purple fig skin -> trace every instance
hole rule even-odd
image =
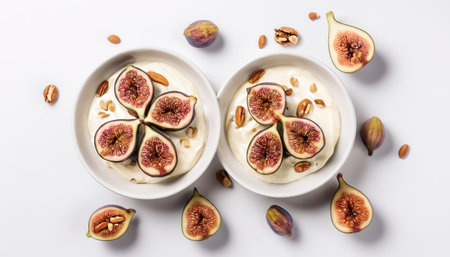
[[[361,127],[360,133],[362,140],[364,144],[368,150],[368,156],[372,156],[374,151],[382,145],[384,141],[384,129],[383,125],[381,121],[378,117],[374,116],[365,122]]]
[[[187,39],[188,43],[195,47],[202,48],[206,47],[212,43],[215,39],[218,31],[218,27],[215,24],[208,20],[199,20],[189,25],[184,31],[184,35]]]
[[[269,226],[276,234],[281,235],[288,235],[290,238],[292,235],[293,220],[291,216],[286,210],[281,207],[277,205],[274,205],[270,206],[266,213],[266,219],[269,225]]]

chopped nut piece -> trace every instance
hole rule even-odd
[[[137,184],[137,182],[135,178],[133,178],[129,181],[132,183]]]
[[[297,44],[299,36],[298,32],[293,29],[294,28],[286,27],[282,27],[278,29],[275,29],[275,41],[280,44],[284,46],[288,46],[295,45]]]
[[[236,107],[235,120],[237,127],[241,127],[243,124],[245,120],[245,108],[241,106]]]
[[[297,116],[299,117],[303,117],[307,115],[311,112],[312,112],[313,108],[312,102],[308,99],[303,99],[299,104],[297,110]]]
[[[311,20],[315,20],[319,18],[318,14],[315,12],[310,12],[308,15],[309,19]]]
[[[109,37],[108,35],[108,39],[111,43],[115,44],[119,44],[121,41],[121,39],[116,35],[110,35]]]
[[[315,99],[314,102],[315,102],[317,106],[322,107],[322,108],[325,107],[325,104],[323,100],[321,99]]]
[[[100,100],[100,104],[99,102],[101,109],[102,109],[106,111],[108,110],[108,108],[106,104],[103,100]]]
[[[399,150],[398,154],[399,158],[404,158],[408,152],[409,148],[409,145],[408,144],[404,144]]]
[[[57,99],[58,90],[57,90],[56,86],[52,85],[48,85],[44,90],[43,93],[45,102],[50,103],[54,103]]]
[[[311,86],[310,84],[310,90],[313,94],[314,93],[317,91],[317,88],[314,82]]]
[[[221,170],[217,172],[216,175],[217,180],[225,187],[227,188],[231,187],[232,183],[231,179],[229,178],[228,174],[225,170]]]
[[[110,103],[108,106],[110,111],[113,112],[115,112],[115,108],[116,110],[115,105],[114,103]]]
[[[189,148],[190,147],[190,143],[188,139],[187,138],[183,138],[179,140],[181,141],[180,142],[185,148]]]
[[[285,90],[286,95],[291,95],[293,93],[293,89],[291,88],[287,88],[289,89]]]
[[[262,69],[257,71],[256,71],[253,73],[251,75],[248,81],[252,84],[256,83],[260,78],[264,75],[265,71],[266,70]]]
[[[295,164],[294,168],[295,172],[299,173],[302,172],[306,171],[307,170],[311,167],[311,163],[307,161],[301,161],[296,164]]]
[[[261,49],[265,46],[266,42],[266,37],[265,35],[261,35],[259,38],[258,43],[259,48]]]
[[[112,223],[108,223],[107,226],[108,226],[108,230],[111,231],[112,231],[113,227],[113,224]]]
[[[298,86],[298,79],[294,77],[291,77],[290,80],[291,85],[294,86]]]
[[[188,136],[190,138],[194,138],[196,135],[198,131],[199,130],[195,127],[196,128],[190,127],[186,130],[187,137]]]

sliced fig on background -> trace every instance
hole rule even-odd
[[[261,83],[247,89],[247,101],[248,111],[257,122],[263,125],[270,125],[278,121],[277,115],[284,113],[286,106],[286,94],[284,88],[279,85],[275,83]]]
[[[219,212],[215,206],[207,199],[203,196],[199,194],[197,188],[194,188],[193,195],[184,207],[182,215],[182,232],[184,236],[188,239],[196,241],[204,240],[215,234],[219,230],[221,223],[221,217]]]
[[[330,209],[332,222],[335,227],[340,231],[346,233],[350,233],[357,232],[367,227],[372,222],[373,212],[372,206],[368,198],[361,192],[355,188],[349,185],[344,181],[341,172],[337,176],[339,187],[332,200]]]
[[[138,155],[138,164],[142,171],[148,175],[154,177],[162,177],[170,174],[175,169],[178,160],[177,155],[176,149],[174,145],[170,139],[149,127],[150,126],[145,125],[145,135],[143,139],[139,148]]]
[[[147,73],[140,69],[134,66],[130,65],[123,70],[117,78],[115,82],[115,93],[116,97],[121,104],[125,107],[136,112],[139,118],[143,119],[148,105],[151,101],[153,97],[154,90],[153,85],[150,78]]]
[[[279,168],[283,160],[283,147],[281,137],[278,131],[277,126],[277,122],[270,127],[266,129],[261,131],[254,136],[250,143],[248,147],[247,154],[247,161],[251,168],[252,168],[257,172],[264,175],[274,174]]]
[[[140,122],[136,119],[127,120],[123,119],[109,121],[103,124],[98,128],[94,137],[94,142],[95,148],[100,157],[107,161],[116,162],[120,162],[129,158],[133,153],[136,147],[137,141],[137,133]]]
[[[360,69],[370,62],[374,55],[375,51],[375,46],[372,38],[368,33],[358,28],[336,21],[333,12],[329,11],[326,15],[329,29],[328,38],[329,53],[332,61],[336,68],[345,73],[351,73]]]
[[[168,130],[180,130],[187,127],[192,121],[195,115],[195,105],[197,101],[197,98],[193,96],[189,96],[181,92],[175,91],[170,91],[160,95],[155,99],[151,105],[150,109],[144,121],[146,123],[153,124],[163,129]]]
[[[88,228],[87,237],[91,237],[98,240],[107,241],[114,240],[119,238],[127,232],[130,222],[136,211],[133,209],[126,209],[122,207],[114,205],[109,205],[100,208],[93,213],[90,217],[88,224]]]
[[[282,136],[285,148],[289,154],[296,158],[301,159],[308,159],[313,157],[322,150],[325,145],[325,140],[323,132],[320,126],[316,123],[311,120],[306,118],[294,117],[290,117],[279,115],[279,118],[282,125]]]

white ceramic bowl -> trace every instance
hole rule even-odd
[[[221,125],[221,121],[218,115],[219,109],[215,93],[211,85],[198,68],[189,61],[178,55],[171,54],[167,51],[152,49],[138,49],[121,53],[111,58],[98,67],[90,76],[86,81],[80,93],[76,104],[74,121],[75,143],[81,159],[84,165],[91,176],[101,184],[107,188],[119,194],[129,197],[139,199],[155,199],[167,197],[173,195],[189,186],[200,177],[207,168],[212,160],[216,151],[219,140]],[[162,183],[154,184],[134,184],[122,178],[104,165],[98,156],[95,150],[89,134],[87,120],[90,104],[96,92],[99,82],[113,74],[127,65],[139,61],[163,62],[172,66],[193,82],[203,103],[206,120],[207,134],[206,145],[200,158],[193,168],[187,173],[181,176]]]
[[[340,79],[326,66],[313,58],[301,55],[273,54],[255,60],[243,66],[235,73],[231,77],[218,93],[222,121],[225,121],[225,117],[229,107],[229,104],[236,91],[244,82],[248,80],[249,75],[256,70],[281,65],[294,65],[308,70],[314,74],[327,88],[331,94],[338,108],[341,118],[341,130],[340,137],[333,155],[328,161],[325,166],[316,172],[309,175],[294,182],[286,184],[273,184],[265,182],[250,174],[233,155],[227,141],[224,127],[222,127],[218,151],[218,155],[225,169],[227,170],[234,180],[249,190],[262,195],[273,197],[291,197],[301,195],[309,192],[319,187],[335,175],[342,166],[347,158],[353,146],[356,132],[356,120],[354,108],[350,98]]]

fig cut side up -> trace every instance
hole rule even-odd
[[[166,176],[173,172],[177,165],[178,159],[176,149],[174,145],[170,139],[149,127],[150,126],[145,125],[145,135],[143,139],[139,148],[138,155],[138,164],[142,171],[146,174],[153,177],[161,177]]]
[[[372,37],[366,32],[353,26],[336,21],[333,12],[329,11],[326,15],[329,29],[328,34],[328,42],[330,57],[336,68],[341,71],[347,73],[351,73],[360,69],[370,62],[374,55],[375,51],[375,47]]]
[[[133,153],[136,147],[137,141],[137,135],[139,124],[140,124],[139,120],[122,120],[113,120],[105,123],[98,128],[94,137],[94,142],[95,148],[98,154],[102,159],[113,162],[121,162],[129,158]]]
[[[197,98],[193,96],[189,96],[181,92],[175,91],[170,91],[160,95],[155,99],[151,105],[150,109],[144,121],[147,124],[151,124],[155,125],[160,128],[166,130],[180,130],[185,128],[191,123],[195,116],[195,105],[197,101]]]
[[[352,233],[361,231],[371,223],[373,215],[373,211],[372,206],[368,198],[361,192],[355,188],[349,185],[344,181],[341,172],[337,176],[339,187],[332,200],[330,210],[332,223],[338,230],[344,233]]]
[[[325,139],[324,134],[321,128],[318,124],[311,120],[306,118],[294,117],[290,117],[279,115],[279,117],[282,127],[282,136],[284,145],[287,152],[294,157],[300,159],[308,159],[313,157],[317,154],[324,148],[325,144]]]
[[[286,106],[286,94],[284,88],[279,85],[275,83],[271,83],[265,82],[256,85],[252,87],[247,88],[247,104],[249,112],[254,119],[260,124],[265,125],[270,125],[276,123],[278,120],[277,115],[284,113]]]
[[[146,72],[134,66],[130,65],[124,69],[116,79],[114,88],[116,97],[121,104],[125,107],[137,113],[139,119],[143,119],[145,115],[146,110],[153,97],[154,89],[152,82],[150,78]]]
[[[190,240],[197,241],[205,240],[216,233],[219,229],[221,224],[221,217],[219,212],[215,206],[207,199],[203,196],[199,194],[197,188],[194,188],[193,195],[184,207],[182,215],[182,232],[185,237]]]
[[[247,151],[247,161],[250,167],[260,174],[267,175],[275,173],[281,165],[283,160],[283,147],[280,135],[277,128],[277,122],[270,127],[266,129],[261,131],[254,136],[249,145]]]
[[[130,222],[136,211],[133,209],[126,209],[122,207],[115,205],[109,205],[100,208],[93,213],[90,217],[88,225],[88,229],[87,236],[98,240],[105,241],[109,241],[117,239],[124,235],[128,229]]]

